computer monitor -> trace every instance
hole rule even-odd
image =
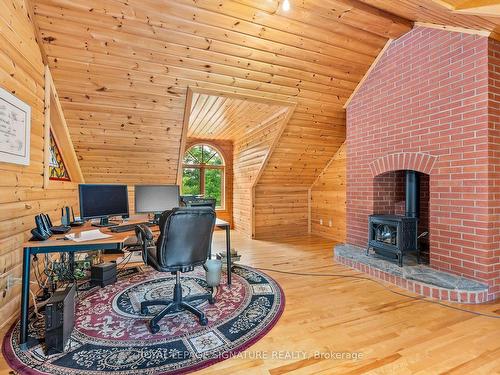
[[[186,202],[186,206],[189,207],[210,207],[215,210],[216,206],[216,199],[214,198],[200,198],[202,199],[192,200]]]
[[[99,224],[92,224],[96,226],[111,226],[117,224],[110,224],[109,218],[115,216],[129,216],[128,192],[127,185],[84,184],[79,184],[80,215],[83,220],[97,218],[101,219]]]
[[[157,222],[161,213],[179,206],[179,185],[135,185],[135,213],[152,213],[156,215],[154,221]]]

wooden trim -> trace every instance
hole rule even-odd
[[[335,153],[323,169],[316,178],[312,184],[311,183],[310,189],[314,187],[319,180],[324,174],[328,169],[332,163],[336,158],[339,153],[343,151],[343,147],[344,149],[346,146],[346,141],[344,141],[339,147]]]
[[[42,35],[38,26],[38,24],[36,21],[34,9],[33,5],[32,0],[25,0],[26,8],[28,15],[29,18],[33,27],[35,36],[35,39],[39,47],[43,63],[46,65],[48,64],[48,56],[43,45]]]
[[[219,165],[201,164],[184,164],[183,162],[182,168],[195,168],[202,169],[200,168],[209,169],[224,169],[225,167],[225,165]]]
[[[442,0],[430,0],[440,6],[444,7],[451,11],[455,10],[455,7],[451,4],[446,1]]]
[[[83,183],[84,179],[74,147],[59,99],[48,65],[45,65],[45,112],[44,116],[45,120],[44,129],[44,178],[43,182],[45,189],[50,186],[49,160],[50,156],[50,130],[53,129],[53,134],[56,139],[61,154],[65,163],[71,182],[78,183]],[[52,119],[51,115],[53,109],[57,112],[57,119]]]
[[[183,157],[185,150],[189,125],[189,120],[191,112],[192,101],[193,95],[193,90],[189,87],[187,88],[186,99],[184,109],[182,134],[181,135],[179,151],[178,158],[178,164],[176,180],[178,185],[181,186],[182,180]]]
[[[343,106],[344,109],[348,107],[349,104],[363,84],[371,72],[375,67],[387,49],[390,45],[392,43],[393,39],[388,39],[386,43],[372,63],[349,97]]]
[[[50,149],[50,134],[51,124],[50,120],[51,102],[51,76],[50,71],[48,65],[45,65],[44,70],[45,87],[44,90],[44,131],[44,153],[43,171],[44,169],[43,178],[43,187],[48,189],[50,175],[49,171]]]
[[[256,95],[243,94],[235,92],[222,90],[218,90],[200,87],[192,88],[191,87],[187,89],[191,89],[194,93],[203,94],[217,96],[234,98],[242,100],[247,100],[255,102],[263,103],[268,104],[275,104],[287,106],[296,106],[296,102],[264,97]]]
[[[256,189],[256,185],[253,185],[251,189],[251,238],[254,239],[256,235],[256,231],[255,218],[256,217],[255,212],[255,205]]]
[[[491,33],[490,31],[484,30],[480,30],[467,28],[436,24],[432,23],[419,22],[415,22],[414,24],[415,26],[438,29],[453,32],[465,33],[467,34],[478,35],[488,37],[490,37]]]
[[[307,202],[308,200],[307,206],[308,212],[307,216],[308,224],[308,234],[311,234],[312,230],[312,201],[311,203],[312,195],[312,189],[310,186],[307,193]]]

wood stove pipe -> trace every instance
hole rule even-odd
[[[405,203],[405,216],[409,217],[418,218],[419,214],[420,186],[419,173],[413,170],[406,170]]]

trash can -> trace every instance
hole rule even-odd
[[[206,281],[208,285],[208,286],[213,287],[218,286],[220,283],[221,277],[222,263],[220,260],[214,259],[208,259],[204,265],[204,268],[206,272]]]

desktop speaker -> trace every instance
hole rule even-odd
[[[45,308],[45,342],[48,354],[52,354],[56,352],[63,352],[74,326],[75,302],[75,294],[76,288],[75,284],[72,283],[56,290],[46,303]]]

